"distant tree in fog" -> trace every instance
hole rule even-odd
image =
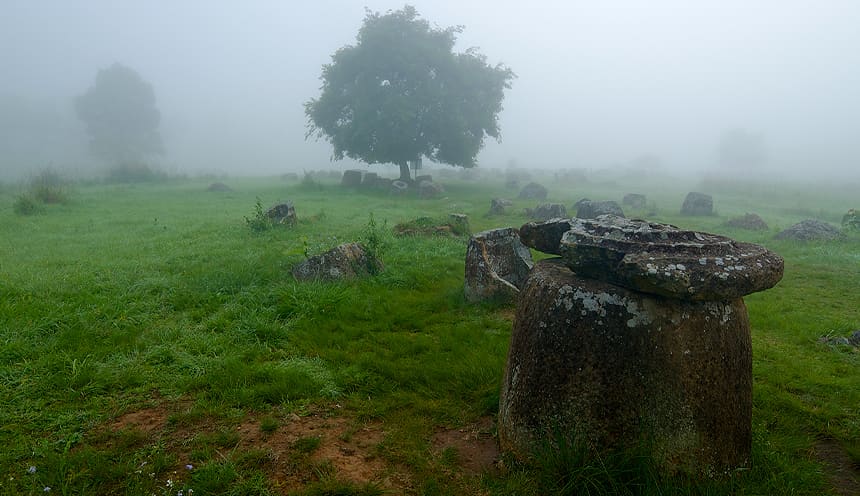
[[[486,136],[499,139],[498,115],[502,108],[504,90],[510,88],[514,73],[502,64],[488,65],[485,57],[472,48],[460,54],[453,51],[457,35],[463,27],[433,28],[409,5],[401,10],[390,11],[383,15],[368,10],[355,45],[346,45],[335,52],[331,63],[323,66],[321,95],[305,104],[309,130],[307,136],[325,137],[333,146],[333,157],[338,160],[348,157],[368,163],[392,163],[400,166],[401,179],[409,180],[409,162],[425,157],[432,161],[472,168]]]
[[[108,68],[99,70],[96,76],[95,84],[75,100],[75,108],[78,116],[86,125],[90,140],[90,151],[95,157],[114,163],[129,163],[143,160],[164,154],[164,149],[158,129],[160,118],[153,89],[136,71],[116,62]]]
[[[765,141],[763,136],[759,133],[752,133],[743,129],[734,129],[724,132],[721,137],[718,148],[719,162],[722,167],[739,169],[754,168],[763,165],[767,160],[767,154]]]

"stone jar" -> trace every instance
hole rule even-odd
[[[638,292],[606,282],[585,278],[571,271],[560,258],[536,262],[520,294],[509,354],[501,391],[498,427],[501,449],[521,459],[529,459],[535,447],[561,431],[596,449],[629,447],[648,442],[658,466],[670,473],[680,471],[695,474],[712,474],[748,464],[751,445],[751,342],[747,311],[741,298],[719,301],[689,301]]]

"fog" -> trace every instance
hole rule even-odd
[[[623,168],[639,157],[655,157],[667,172],[704,172],[718,170],[717,149],[721,133],[737,128],[762,135],[768,157],[758,174],[860,179],[860,3],[847,0],[722,0],[490,1],[418,0],[411,2],[426,20],[441,27],[464,25],[457,50],[477,46],[492,64],[503,62],[518,74],[500,116],[503,142],[488,141],[478,159],[480,167],[576,167],[590,169]],[[359,0],[212,2],[208,1],[144,2],[34,0],[4,2],[0,24],[0,178],[20,178],[48,166],[75,172],[95,171],[98,163],[88,155],[86,130],[74,115],[73,100],[93,84],[96,72],[118,61],[134,69],[153,86],[162,118],[160,128],[167,152],[160,165],[171,172],[258,175],[332,167],[354,167],[354,162],[330,162],[331,150],[326,141],[307,141],[303,103],[319,94],[321,67],[338,47],[354,42],[366,6],[375,11],[402,8],[402,2]]]

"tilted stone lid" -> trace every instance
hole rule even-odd
[[[552,247],[552,239],[563,229],[557,250],[548,252],[561,254],[569,268],[581,275],[639,291],[679,299],[700,301],[732,299],[773,287],[783,276],[784,262],[780,256],[759,245],[739,242],[723,236],[701,232],[683,230],[671,225],[604,215],[594,219],[554,219],[541,226],[534,222],[521,228],[521,237],[529,246],[542,249],[531,242],[539,241],[542,248]]]

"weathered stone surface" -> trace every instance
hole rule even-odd
[[[206,191],[213,192],[233,192],[232,188],[221,182],[216,182],[211,184],[207,187]]]
[[[327,252],[310,258],[295,265],[292,270],[293,276],[299,280],[318,280],[329,281],[349,279],[380,273],[384,268],[382,262],[368,254],[364,246],[359,243],[344,243]]]
[[[389,191],[392,195],[399,196],[405,195],[409,189],[409,185],[406,181],[396,180],[391,183]]]
[[[577,213],[576,217],[583,219],[592,219],[602,215],[615,215],[620,217],[624,217],[623,211],[616,201],[592,201],[584,199],[576,203]]]
[[[465,266],[465,296],[467,301],[474,302],[497,299],[505,300],[514,298],[525,281],[532,264],[531,252],[520,241],[516,230],[512,228],[501,228],[481,232],[472,236],[467,248]]]
[[[377,185],[377,181],[379,178],[378,174],[373,172],[366,172],[363,177],[361,181],[361,187],[364,189],[374,189]]]
[[[537,205],[534,209],[529,209],[528,216],[531,218],[539,220],[547,220],[557,218],[563,218],[567,217],[567,212],[565,206],[560,203],[545,203]]]
[[[548,193],[547,188],[535,182],[532,182],[525,185],[521,190],[518,197],[521,199],[532,199],[543,200],[547,198]]]
[[[274,224],[285,224],[292,225],[296,223],[297,219],[294,206],[291,201],[271,206],[266,212],[266,216],[271,219]]]
[[[573,219],[562,218],[539,222],[529,222],[520,227],[519,234],[521,241],[526,245],[539,251],[550,254],[561,255],[560,243],[564,233],[572,229],[578,221]]]
[[[622,200],[622,204],[630,207],[636,209],[644,209],[646,206],[646,196],[643,194],[629,193],[625,194]]]
[[[354,170],[345,170],[341,178],[341,185],[347,187],[358,187],[361,185],[364,172],[365,171],[359,170],[352,169]]]
[[[418,190],[419,198],[426,199],[439,198],[444,192],[444,188],[441,184],[426,180],[424,180],[419,183]]]
[[[468,218],[468,215],[460,213],[453,213],[449,215],[449,224],[453,233],[459,235],[465,234],[469,234],[471,231]]]
[[[695,192],[689,192],[682,205],[680,213],[683,215],[698,216],[704,216],[713,215],[713,200],[711,196],[703,193]]]
[[[514,205],[510,200],[499,198],[495,198],[491,200],[491,204],[490,209],[487,215],[488,216],[504,215],[506,207],[510,207]]]
[[[819,240],[829,241],[844,238],[845,234],[837,228],[825,222],[813,219],[806,219],[786,229],[775,236],[775,239],[792,240],[806,241]]]
[[[501,450],[527,460],[538,443],[552,441],[553,432],[575,432],[579,439],[598,449],[635,446],[644,437],[653,442],[653,456],[666,472],[710,473],[747,465],[751,446],[751,350],[749,322],[743,300],[696,302],[659,298],[573,274],[559,258],[537,262],[520,294],[501,394],[498,427]]]
[[[724,224],[727,226],[741,229],[752,230],[767,230],[768,227],[761,217],[753,213],[747,213],[744,215],[730,219]]]
[[[860,230],[860,213],[858,210],[851,208],[843,217],[841,222],[843,229],[849,229]]]
[[[573,219],[569,230],[562,235],[560,250],[569,268],[584,276],[613,283],[634,290],[674,298],[699,301],[731,299],[772,287],[782,278],[784,262],[781,257],[759,245],[738,242],[726,237],[708,233],[681,230],[674,226],[620,218],[613,216],[602,216],[594,220]]]

